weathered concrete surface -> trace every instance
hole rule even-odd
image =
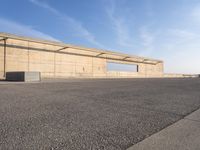
[[[129,148],[128,150],[199,150],[200,148],[200,108],[199,110],[186,117],[183,119],[172,125],[153,135],[139,143]]]
[[[200,87],[200,81],[198,77],[195,79],[111,79],[107,80],[103,79],[95,80],[90,79],[86,80],[56,80],[45,81],[41,83],[27,83],[14,84],[3,82],[0,85],[0,149],[11,149],[30,150],[45,149],[86,150],[90,149],[111,150],[124,150],[177,121],[200,107],[200,95],[199,91]]]
[[[187,119],[195,121],[199,121],[200,123],[200,109],[191,114],[185,117]]]
[[[159,60],[142,57],[128,55],[109,51],[95,49],[82,47],[61,43],[36,39],[33,39],[25,37],[21,37],[4,33],[0,33],[0,38],[9,38],[5,40],[0,40],[0,79],[2,79],[5,72],[16,71],[27,71],[25,72],[34,71],[41,72],[41,77],[60,78],[72,77],[85,78],[121,78],[156,77],[163,77],[163,62]],[[107,62],[111,62],[127,64],[133,64],[139,66],[138,72],[127,72],[111,71],[107,71]]]

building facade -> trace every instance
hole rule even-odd
[[[86,78],[138,78],[159,77],[163,77],[163,61],[159,60],[142,57],[128,55],[109,51],[83,47],[57,42],[24,37],[9,34],[5,33],[0,33],[0,77],[1,79],[5,78],[5,73],[13,71],[36,71],[41,72],[41,76],[44,78],[70,78],[68,77]],[[109,71],[107,67],[108,63],[115,63],[133,65],[137,66],[137,71]]]

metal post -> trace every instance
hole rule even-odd
[[[138,73],[139,71],[139,65],[135,66],[137,67],[136,70]]]

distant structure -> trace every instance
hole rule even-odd
[[[67,78],[71,77],[84,78],[141,78],[164,77],[183,77],[183,75],[172,74],[164,75],[163,70],[163,61],[154,59],[129,55],[108,51],[102,50],[71,45],[58,42],[50,41],[18,36],[10,34],[4,33],[0,33],[0,78],[3,79],[5,78],[6,72],[21,71],[29,72],[35,71],[40,72],[42,78]],[[131,65],[136,66],[137,69],[132,71],[110,71],[107,67],[108,63],[118,63],[127,65]]]

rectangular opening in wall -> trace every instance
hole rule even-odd
[[[138,72],[138,65],[132,64],[127,64],[117,63],[111,62],[107,62],[107,71],[115,71],[130,72]]]

